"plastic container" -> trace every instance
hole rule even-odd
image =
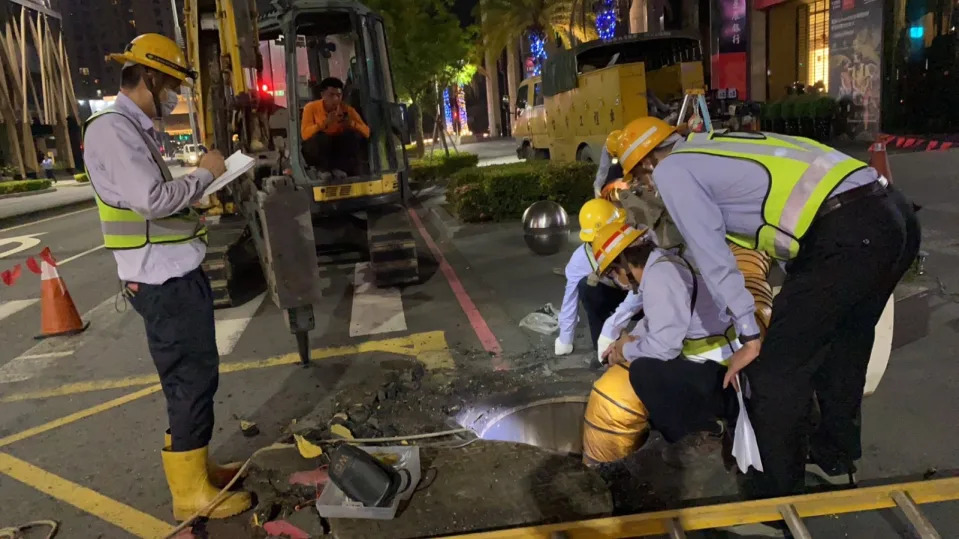
[[[421,478],[421,467],[419,447],[415,446],[358,446],[364,451],[373,455],[383,454],[396,455],[399,460],[392,466],[398,470],[406,470],[409,474],[410,479],[406,488],[396,494],[390,506],[386,507],[367,507],[349,498],[333,482],[328,482],[316,503],[316,507],[321,516],[325,518],[344,518],[388,520],[394,518],[398,510],[400,503],[411,498]]]

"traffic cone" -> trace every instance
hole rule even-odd
[[[81,320],[80,316],[63,280],[58,274],[55,261],[46,248],[42,254],[39,266],[41,278],[41,315],[42,333],[35,338],[40,339],[57,336],[65,336],[74,335],[82,332],[90,325]],[[36,261],[32,258],[27,262],[36,265]]]
[[[880,137],[877,141],[870,146],[870,166],[875,169],[891,183],[893,180],[887,154],[885,141]]]

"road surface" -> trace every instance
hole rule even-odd
[[[103,248],[95,209],[89,208],[0,230],[0,271],[11,268],[48,246],[60,263],[58,269],[89,329],[77,337],[38,341],[40,279],[25,269],[13,287],[0,284],[0,509],[0,527],[46,518],[60,520],[64,537],[153,537],[170,528],[171,506],[158,455],[167,421],[140,319],[119,296],[113,256]],[[517,327],[519,319],[546,303],[560,305],[563,281],[551,271],[564,263],[568,253],[536,258],[525,249],[517,223],[469,228],[451,241],[443,241],[421,208],[419,241],[424,283],[374,294],[364,285],[364,267],[351,264],[324,268],[324,301],[316,306],[317,328],[311,335],[316,365],[309,370],[296,366],[295,345],[284,324],[283,314],[261,295],[237,308],[217,311],[217,337],[224,370],[216,402],[217,425],[210,453],[222,461],[237,460],[280,437],[285,427],[346,381],[397,358],[416,358],[428,367],[494,365],[488,350],[490,336],[507,358],[549,358],[553,339]],[[864,454],[859,478],[869,481],[918,477],[931,468],[944,473],[959,468],[959,398],[959,370],[955,363],[959,325],[959,296],[936,296],[930,336],[896,351],[878,393],[864,402]],[[957,236],[959,193],[952,171],[959,170],[959,151],[934,159],[913,155],[897,156],[892,163],[901,187],[922,204],[930,278],[940,277],[947,292],[959,289]],[[817,520],[814,527],[826,536],[896,537],[883,516],[867,516]],[[959,536],[955,505],[930,508],[927,512],[944,536]],[[563,365],[578,366],[592,353],[580,326],[574,356]],[[241,436],[238,419],[256,421],[262,433],[253,439]],[[484,159],[509,159],[510,143],[490,142],[501,149],[484,155]]]

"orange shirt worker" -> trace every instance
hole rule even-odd
[[[321,82],[319,88],[321,99],[308,103],[304,109],[301,124],[301,134],[303,141],[303,155],[308,165],[319,170],[321,179],[329,179],[331,175],[339,179],[358,175],[362,145],[369,139],[370,130],[358,113],[354,108],[342,102],[344,83],[336,78],[327,78]]]

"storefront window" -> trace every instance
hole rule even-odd
[[[822,82],[823,89],[828,90],[829,82],[829,4],[827,0],[817,0],[811,3],[800,6],[797,19],[799,44],[798,51],[798,57],[799,63],[797,71],[798,75],[807,85],[815,85]]]

